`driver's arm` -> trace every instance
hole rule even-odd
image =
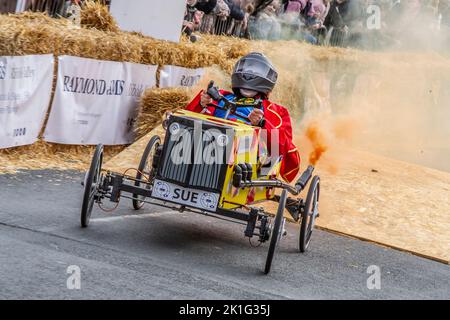
[[[206,92],[202,89],[186,107],[185,109],[191,111],[199,113],[205,113],[209,112],[209,114],[214,114],[214,107],[208,106],[202,106],[201,99],[202,101],[202,95]],[[214,104],[213,100],[210,102]]]
[[[273,104],[266,108],[265,113],[266,122],[265,123],[264,129],[267,129],[267,141],[270,154],[271,152],[271,147],[272,135],[276,131],[278,135],[279,148],[279,152],[283,157],[281,168],[281,177],[288,182],[292,182],[299,172],[301,159],[298,151],[292,140],[293,138],[291,119],[287,108]]]

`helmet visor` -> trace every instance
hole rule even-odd
[[[252,74],[256,76],[262,77],[268,80],[273,83],[275,83],[277,79],[277,73],[274,71],[272,66],[261,61],[261,60],[249,57],[244,59],[240,60],[236,66],[234,72],[239,73]]]

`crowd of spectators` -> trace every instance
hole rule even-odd
[[[283,39],[296,39],[320,45],[368,47],[373,48],[398,45],[403,38],[412,38],[412,34],[418,37],[432,39],[436,33],[450,33],[450,0],[187,0],[186,14],[182,29],[190,35],[196,32],[223,34],[258,39],[274,40]]]
[[[186,7],[183,25],[183,32],[189,35],[194,42],[201,33],[206,33],[268,40],[291,39],[302,40],[312,44],[338,46],[349,46],[372,49],[391,47],[420,47],[441,46],[450,51],[450,0],[186,0]],[[0,0],[0,12],[12,12],[18,3],[22,3],[22,10],[45,11],[56,17],[65,15],[70,4],[81,4],[86,0]],[[109,4],[110,0],[100,0],[105,4]],[[374,4],[379,11],[373,9]]]
[[[250,5],[246,5],[246,0],[187,0],[186,10],[183,25],[183,31],[190,36],[195,31],[199,31],[205,33],[222,34],[238,36],[242,36],[247,28],[248,17],[253,11],[253,7]],[[195,40],[195,36],[190,38]]]
[[[62,17],[66,16],[69,7],[74,4],[78,5],[82,5],[86,0],[0,0],[0,13],[10,13],[19,10],[19,12],[24,11],[46,12],[48,14],[53,17]],[[102,0],[99,2],[106,5],[110,5],[110,0]]]

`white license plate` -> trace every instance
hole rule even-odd
[[[195,189],[187,188],[182,187],[168,182],[155,179],[153,186],[152,193],[152,197],[155,198],[175,203],[210,211],[216,211],[219,199],[219,193],[213,193]]]

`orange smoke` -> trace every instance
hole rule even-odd
[[[328,149],[326,142],[325,136],[320,129],[318,122],[312,122],[307,128],[305,134],[311,144],[313,148],[309,156],[309,163],[314,166],[319,161],[322,156]]]

